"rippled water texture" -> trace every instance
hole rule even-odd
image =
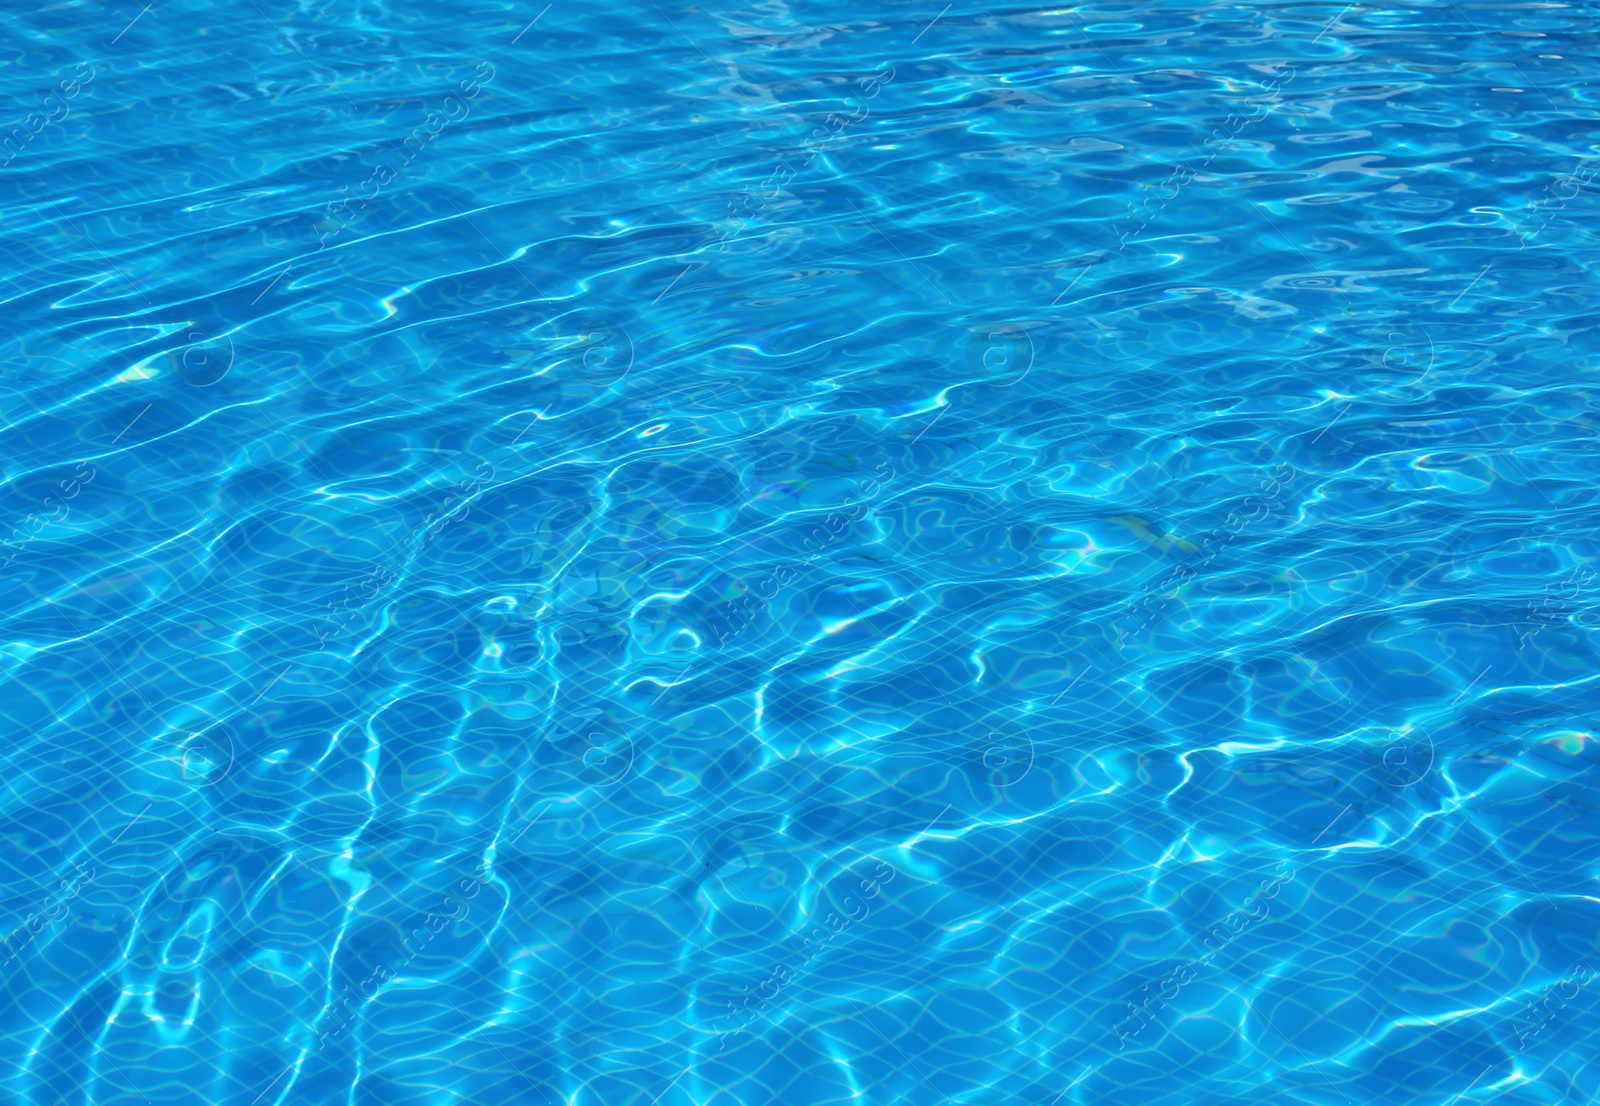
[[[1565,3],[977,6],[964,0],[728,5],[413,0],[14,2],[0,15],[0,293],[4,348],[1,537],[0,1098],[27,1106],[691,1106],[1291,1106],[1591,1104],[1600,1096],[1600,752],[1596,752],[1597,500],[1596,9]]]

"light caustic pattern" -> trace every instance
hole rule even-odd
[[[5,300],[0,583],[4,793],[0,891],[0,1086],[24,1106],[433,1106],[508,1102],[598,1106],[1257,1106],[1590,1104],[1600,1097],[1600,766],[1594,736],[1597,304],[1593,15],[1577,5],[879,5],[200,3],[10,6],[0,128],[0,296]]]

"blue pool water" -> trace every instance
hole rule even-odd
[[[640,3],[134,0],[10,5],[0,15],[0,288],[4,322],[0,919],[0,1095],[18,1104],[746,1106],[1576,1104],[1600,1099],[1600,764],[1596,728],[1599,91],[1592,4],[1349,4]]]

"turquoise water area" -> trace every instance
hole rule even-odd
[[[824,1106],[1547,1106],[1600,1100],[1600,756],[1595,745],[1599,102],[1593,4],[1066,4],[427,0],[69,0],[0,10],[0,668],[0,1097],[23,1106]]]

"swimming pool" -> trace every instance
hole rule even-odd
[[[1593,10],[1575,4],[918,6],[572,4],[194,3],[54,6],[6,11],[0,156],[5,327],[3,613],[5,820],[0,912],[0,1075],[8,1101],[32,1104],[562,1103],[570,1106],[1579,1104],[1600,1096],[1594,976],[1600,957],[1600,763],[1593,740],[1597,290]]]

